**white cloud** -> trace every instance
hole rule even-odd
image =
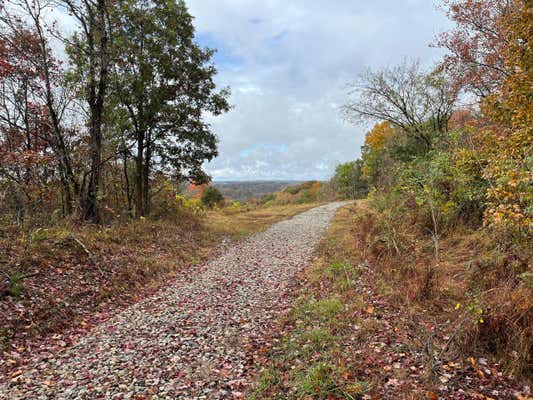
[[[338,109],[346,99],[345,84],[366,67],[376,68],[400,62],[403,57],[421,58],[424,63],[430,64],[440,57],[440,51],[427,47],[436,33],[448,27],[448,23],[429,0],[339,0],[335,1],[283,0],[192,0],[187,3],[194,17],[199,40],[219,49],[216,59],[219,70],[217,81],[221,86],[230,85],[233,93],[231,102],[235,107],[230,113],[212,120],[213,127],[220,139],[220,156],[206,167],[216,179],[266,179],[270,178],[323,179],[332,174],[336,163],[353,159],[358,156],[367,126],[354,127],[341,120]]]

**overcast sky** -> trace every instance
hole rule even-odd
[[[232,88],[231,104],[235,107],[229,113],[212,120],[212,125],[220,140],[220,156],[205,167],[215,180],[292,179],[325,179],[331,176],[336,164],[357,158],[368,127],[351,125],[343,121],[339,114],[339,108],[347,99],[345,84],[355,78],[359,72],[369,67],[373,69],[397,63],[406,57],[417,58],[429,65],[438,60],[442,52],[427,46],[436,34],[449,27],[449,22],[431,0],[188,0],[187,4],[195,20],[198,42],[218,50],[215,61],[219,71],[217,83]]]

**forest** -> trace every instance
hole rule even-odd
[[[202,169],[203,162],[217,156],[217,138],[204,118],[206,114],[217,115],[229,109],[229,88],[217,89],[213,81],[216,70],[211,60],[215,50],[200,47],[195,41],[192,19],[183,1],[135,1],[112,4],[103,0],[90,2],[66,1],[57,4],[45,1],[9,1],[1,7],[0,65],[1,87],[1,211],[3,218],[14,219],[20,224],[47,219],[51,216],[57,219],[68,217],[91,222],[107,221],[115,215],[140,217],[149,214],[154,196],[164,190],[164,184],[176,185],[187,180],[203,183],[209,179]],[[77,29],[73,32],[62,31],[53,19],[52,11],[63,13]],[[57,51],[63,45],[64,52]]]

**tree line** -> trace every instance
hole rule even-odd
[[[344,179],[346,189],[368,186],[367,201],[359,209],[355,224],[362,228],[352,237],[376,276],[382,276],[394,289],[393,296],[408,307],[415,303],[418,308],[448,320],[436,330],[450,328],[453,333],[446,347],[456,354],[480,353],[493,355],[517,376],[531,377],[531,344],[533,340],[533,271],[531,263],[533,256],[533,67],[531,45],[533,34],[533,11],[530,2],[522,0],[443,0],[441,4],[454,24],[454,28],[437,36],[432,45],[446,49],[446,56],[435,66],[425,67],[416,61],[406,60],[398,65],[378,70],[369,70],[352,82],[350,97],[343,108],[343,115],[352,122],[372,121],[375,125],[367,132],[359,161],[339,166],[336,176]]]
[[[455,24],[455,28],[438,36],[432,45],[448,50],[444,58],[435,68],[424,68],[418,61],[404,60],[401,64],[376,71],[368,70],[350,84],[350,99],[343,108],[343,115],[352,122],[375,121],[374,127],[367,133],[361,159],[338,167],[336,176],[346,181],[345,190],[368,187],[373,197],[384,196],[398,209],[425,215],[431,230],[436,232],[439,227],[463,222],[476,226],[490,226],[530,234],[533,223],[533,161],[532,54],[530,44],[532,33],[532,9],[525,0],[447,0],[442,3],[448,16]]]
[[[35,215],[60,215],[98,223],[107,214],[144,216],[150,212],[154,196],[165,187],[162,182],[169,179],[177,184],[187,181],[202,183],[210,179],[202,169],[203,162],[217,156],[217,137],[206,120],[205,115],[218,115],[229,110],[229,88],[216,88],[214,80],[217,71],[212,61],[214,50],[201,47],[195,40],[193,20],[183,0],[61,0],[52,2],[44,0],[7,0],[0,9],[0,213],[21,223]],[[58,28],[57,15],[75,27],[74,33]]]

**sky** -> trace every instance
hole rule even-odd
[[[353,125],[343,120],[339,109],[348,99],[346,85],[366,69],[376,69],[399,63],[405,58],[420,59],[423,65],[431,66],[443,55],[442,50],[428,47],[436,34],[450,28],[450,23],[432,0],[188,0],[187,5],[195,20],[197,40],[201,45],[217,49],[214,61],[219,71],[216,81],[220,87],[229,86],[232,92],[230,102],[233,107],[230,113],[208,119],[219,139],[219,157],[204,166],[214,180],[290,180],[327,179],[332,177],[336,164],[356,159],[360,154],[360,147],[371,124]]]

